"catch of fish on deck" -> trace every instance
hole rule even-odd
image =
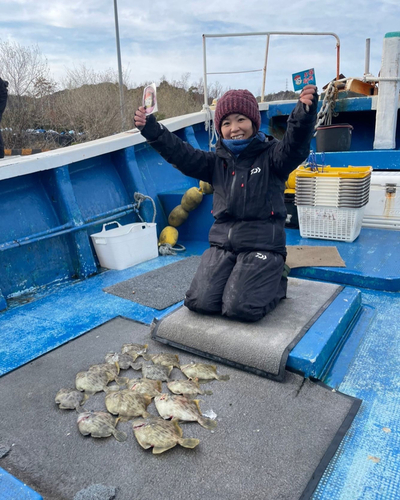
[[[178,355],[169,353],[147,354],[147,345],[131,344],[123,344],[120,353],[114,352],[105,354],[105,363],[91,365],[88,370],[78,372],[75,379],[75,388],[64,388],[59,390],[55,397],[55,403],[63,410],[76,410],[79,414],[77,420],[78,431],[83,435],[98,438],[113,436],[120,442],[127,440],[127,434],[117,429],[118,422],[124,422],[134,419],[132,425],[133,433],[141,447],[145,449],[152,448],[154,454],[160,454],[178,445],[187,448],[195,448],[201,441],[193,438],[183,438],[183,431],[178,422],[196,422],[208,430],[216,429],[217,421],[202,415],[198,399],[191,399],[196,395],[211,395],[213,391],[200,389],[200,383],[206,383],[215,380],[229,380],[229,375],[218,375],[216,366],[202,363],[191,363],[181,366]],[[107,411],[85,410],[84,406],[90,397],[101,392],[105,393],[104,403]],[[142,378],[131,378],[120,376],[120,371],[129,369],[142,370]],[[179,369],[187,379],[170,379],[173,368]],[[147,408],[154,401],[159,416],[148,413]],[[167,388],[174,394],[162,393],[162,382],[167,382]],[[144,361],[136,361],[137,357],[142,357]]]

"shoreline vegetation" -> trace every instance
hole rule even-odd
[[[65,81],[58,83],[51,79],[46,59],[42,55],[38,47],[25,47],[15,43],[0,41],[0,57],[1,79],[9,81],[9,92],[7,104],[0,125],[4,142],[5,149],[53,149],[109,136],[123,131],[120,106],[120,92],[117,73],[110,69],[100,73],[83,65],[72,70],[66,69]],[[178,80],[169,81],[162,75],[157,83],[157,97],[159,112],[155,114],[159,120],[190,113],[201,111],[204,103],[204,84],[202,80],[189,84],[190,74],[186,73]],[[125,120],[125,130],[133,129],[134,112],[142,102],[143,90],[151,81],[138,85],[129,83],[129,73],[123,70],[123,85]],[[209,103],[223,95],[230,88],[224,88],[218,81],[207,86]],[[293,99],[297,99],[299,94],[288,90],[265,95],[264,101]]]

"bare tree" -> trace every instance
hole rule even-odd
[[[43,97],[50,94],[55,90],[56,84],[50,80],[47,61],[42,55],[38,46],[25,47],[15,42],[0,41],[0,64],[2,79],[9,81],[9,95],[8,104],[3,118],[7,128],[12,128],[12,133],[5,134],[5,141],[8,148],[26,146],[26,130],[32,127],[34,123],[38,121],[37,107],[38,103],[37,97]]]
[[[43,79],[50,80],[48,66],[46,58],[42,55],[38,46],[24,47],[16,42],[0,41],[0,65],[3,77],[9,82],[9,92],[14,95],[21,96],[25,95],[30,96],[34,95],[35,87],[38,80]]]

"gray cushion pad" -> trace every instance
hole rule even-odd
[[[201,257],[199,256],[192,256],[135,277],[105,288],[104,291],[122,298],[156,309],[161,310],[183,300],[198,267]]]
[[[214,381],[201,387],[214,391],[211,396],[202,396],[200,405],[203,413],[214,411],[218,424],[213,433],[196,423],[181,424],[184,438],[199,438],[200,444],[192,450],[178,446],[158,456],[140,447],[134,438],[130,422],[120,422],[117,427],[128,434],[126,442],[117,442],[113,437],[98,439],[82,436],[77,429],[75,411],[60,410],[54,402],[55,393],[61,388],[73,386],[76,373],[92,364],[102,362],[106,352],[119,350],[124,342],[149,343],[149,353],[178,352],[181,363],[203,360],[187,353],[180,352],[151,340],[149,327],[123,318],[116,318],[4,376],[0,380],[1,419],[0,426],[1,441],[12,449],[1,461],[1,466],[39,493],[47,500],[71,499],[82,490],[89,492],[100,486],[111,491],[116,487],[118,500],[146,499],[175,499],[196,500],[200,498],[226,500],[252,499],[259,500],[297,499],[306,491],[305,499],[309,497],[359,405],[358,401],[290,372],[282,384],[225,366],[218,366],[218,373],[231,375],[228,382]],[[105,410],[104,393],[99,393],[85,402],[85,409]],[[141,374],[130,369],[121,373],[131,379]],[[175,367],[170,376],[175,379],[186,377]],[[157,415],[153,402],[147,409]],[[163,392],[169,392],[164,381]]]
[[[289,352],[340,291],[342,287],[333,284],[289,278],[287,298],[281,301],[276,308],[261,320],[255,323],[246,323],[230,320],[220,316],[207,316],[192,312],[183,306],[154,324],[153,331],[153,339],[193,353],[265,376],[281,380],[284,374],[287,357]]]

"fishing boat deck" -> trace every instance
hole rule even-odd
[[[400,319],[400,254],[398,232],[363,228],[358,239],[353,244],[320,240],[302,239],[297,230],[287,230],[289,245],[336,245],[346,264],[346,268],[303,268],[293,269],[291,276],[338,283],[346,286],[347,294],[359,289],[361,293],[361,306],[352,324],[352,329],[344,334],[333,360],[327,358],[322,380],[333,388],[351,396],[362,399],[362,406],[315,492],[313,498],[396,498],[399,485],[399,464],[396,458],[400,449],[399,435],[400,407],[398,389],[400,382],[398,367],[400,360],[400,331],[398,327]],[[12,300],[8,309],[0,315],[1,349],[0,374],[5,374],[60,346],[117,316],[128,318],[149,325],[154,318],[159,318],[176,308],[178,304],[161,311],[140,305],[103,292],[103,288],[192,255],[199,255],[208,245],[204,242],[187,243],[187,251],[180,255],[160,257],[122,271],[108,270],[88,279],[47,289],[30,298]],[[314,338],[307,333],[288,357],[288,367],[297,360],[314,358]],[[0,491],[7,491],[7,483],[16,480],[5,473],[0,476]],[[21,489],[19,498],[35,498],[28,487]],[[318,348],[322,350],[327,339],[323,339]],[[390,390],[381,391],[382,384]],[[333,320],[340,323],[342,317]]]

